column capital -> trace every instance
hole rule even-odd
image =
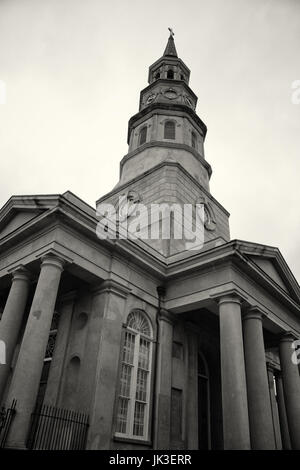
[[[172,314],[167,310],[163,308],[162,308],[159,313],[159,319],[166,322],[171,324],[172,326],[174,323],[174,315]]]
[[[62,272],[67,261],[63,259],[63,258],[53,254],[47,254],[41,257],[41,267],[48,266],[52,266],[56,267],[61,270]]]
[[[19,280],[21,280],[29,282],[31,281],[31,275],[30,271],[26,269],[23,265],[20,265],[10,270],[10,272],[12,276],[12,281]]]
[[[243,321],[253,319],[262,320],[268,316],[258,308],[260,307],[255,306],[251,306],[244,311],[242,315],[242,319]]]
[[[279,336],[279,343],[281,343],[286,342],[291,343],[296,340],[299,339],[292,331],[287,331],[283,333]]]
[[[238,294],[232,293],[234,294],[220,294],[220,296],[216,297],[215,301],[216,300],[219,306],[220,305],[227,303],[235,303],[241,305],[241,304],[244,299],[240,296]]]

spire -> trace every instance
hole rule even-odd
[[[170,32],[170,36],[169,36],[167,45],[165,50],[163,56],[167,56],[178,57],[175,45],[174,38],[174,33],[172,29],[170,28],[168,28]]]

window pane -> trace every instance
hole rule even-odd
[[[123,357],[122,359],[124,363],[131,364],[132,366],[133,362],[134,352],[135,336],[134,334],[127,332],[125,334],[125,338],[123,352]]]
[[[139,354],[138,367],[143,369],[148,370],[149,368],[149,356],[150,346],[150,342],[143,338],[140,338],[140,345]]]
[[[126,434],[127,421],[128,409],[129,400],[124,398],[119,398],[118,408],[117,417],[117,432],[121,433]]]
[[[144,424],[145,408],[145,404],[137,402],[136,401],[135,407],[134,420],[133,435],[138,436],[143,436],[144,432]]]
[[[51,332],[49,336],[47,345],[46,349],[45,358],[47,358],[48,359],[53,357],[53,356],[55,345],[57,333],[55,332]]]
[[[146,402],[147,398],[147,388],[148,372],[141,369],[138,369],[137,378],[136,398],[136,399],[140,401]]]
[[[132,369],[131,365],[122,364],[121,378],[120,389],[120,395],[123,397],[130,397],[131,374]]]

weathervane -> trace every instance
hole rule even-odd
[[[170,31],[170,37],[173,37],[174,35],[173,29],[169,27],[168,26],[168,30]]]

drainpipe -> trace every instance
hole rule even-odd
[[[160,326],[159,319],[160,321],[161,308],[162,298],[164,297],[166,290],[164,286],[157,286],[158,302],[158,307],[156,315],[156,344],[154,362],[154,367],[153,390],[153,405],[152,409],[151,432],[151,437],[152,445],[154,448],[155,430],[155,423],[157,404],[157,393],[156,389],[157,383],[157,372],[158,362],[159,342]]]

